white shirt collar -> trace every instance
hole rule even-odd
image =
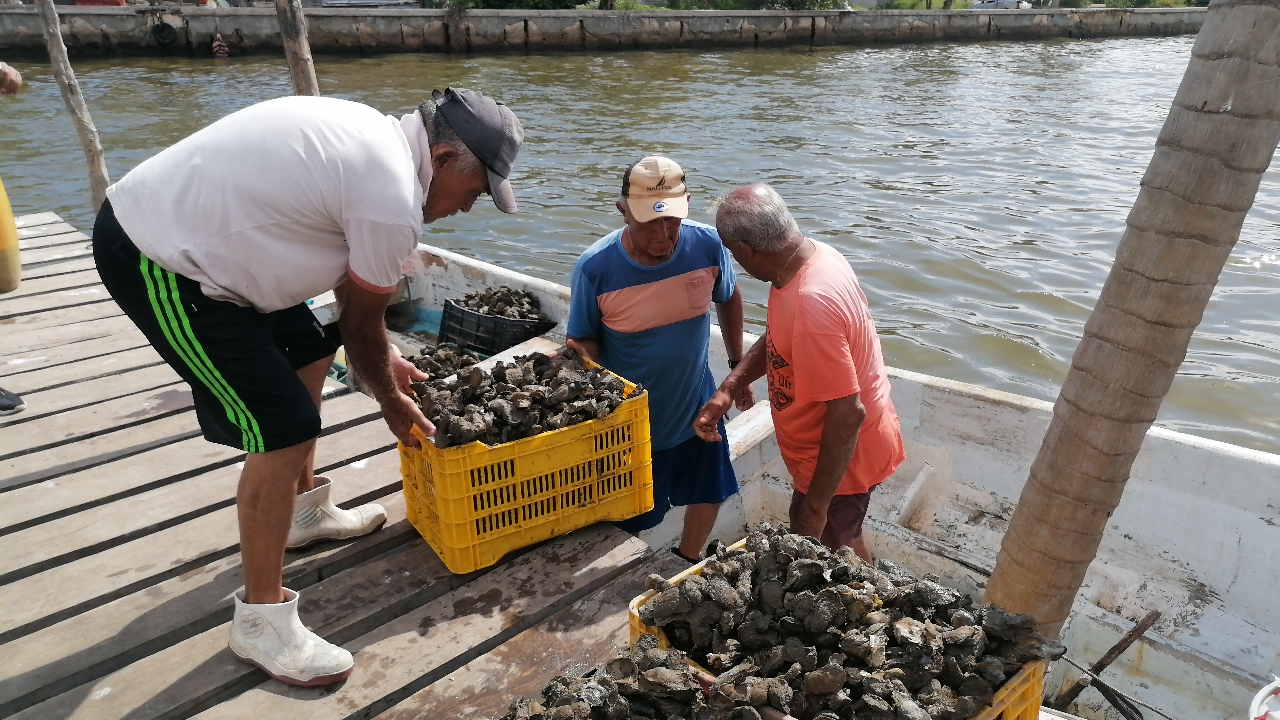
[[[422,191],[423,200],[424,204],[431,184],[433,173],[430,151],[430,142],[426,128],[419,113],[415,111],[403,116],[400,120],[400,126],[409,144],[417,178]]]

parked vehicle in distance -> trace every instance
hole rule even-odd
[[[973,3],[970,7],[975,10],[982,9],[1032,9],[1032,4],[1026,0],[985,0]]]

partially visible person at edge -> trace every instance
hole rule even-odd
[[[782,198],[765,184],[736,188],[717,202],[714,213],[723,244],[748,273],[771,284],[766,331],[697,416],[695,431],[708,442],[724,435],[717,425],[742,387],[766,374],[778,446],[795,485],[789,513],[792,532],[819,538],[828,547],[848,546],[869,563],[874,559],[862,531],[870,494],[905,458],[898,416],[894,408],[877,333],[866,298],[848,261],[832,247],[803,236]]]
[[[341,307],[337,330],[352,365],[379,404],[391,432],[406,445],[418,446],[410,427],[435,432],[407,392],[410,379],[426,379],[407,362],[390,355],[383,313],[426,223],[471,209],[478,196],[487,192],[501,211],[516,212],[517,205],[507,178],[524,134],[512,111],[476,91],[448,89],[397,120],[360,103],[321,97],[288,97],[263,102],[231,114],[143,162],[109,189],[93,230],[94,257],[105,287],[165,360],[190,384],[204,438],[247,451],[236,495],[245,586],[236,596],[229,646],[238,657],[286,683],[308,686],[338,683],[353,671],[352,654],[305,629],[298,617],[298,593],[281,586],[285,549],[367,534],[385,522],[385,509],[372,503],[347,511],[334,505],[329,479],[313,475],[323,384],[340,340],[328,336],[306,305],[307,299],[334,289]]]
[[[16,69],[0,60],[0,95],[12,95],[16,94],[23,84],[22,76]]]
[[[570,312],[567,327],[568,345],[624,378],[648,389],[654,481],[654,508],[617,526],[634,534],[658,525],[672,506],[685,506],[683,530],[676,552],[691,562],[700,558],[722,503],[739,490],[724,437],[707,442],[694,436],[691,424],[699,408],[711,397],[715,387],[708,360],[711,305],[715,306],[731,368],[742,358],[743,308],[732,260],[712,227],[687,220],[689,202],[683,169],[667,157],[649,156],[634,162],[623,174],[621,197],[615,202],[625,226],[601,238],[583,253],[572,271]],[[749,408],[755,401],[749,386],[734,395],[739,409]]]
[[[14,95],[23,86],[22,75],[15,69],[3,62],[0,62],[0,95]],[[23,410],[25,405],[20,396],[0,387],[0,416],[12,415]],[[11,217],[5,220],[10,221]]]

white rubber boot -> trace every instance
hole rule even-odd
[[[229,648],[240,659],[263,670],[273,678],[287,684],[306,687],[334,684],[348,678],[354,666],[352,655],[347,650],[329,643],[303,626],[298,615],[298,593],[284,588],[286,601],[278,604],[247,604],[243,602],[244,589],[235,594],[235,611],[230,633]]]
[[[317,476],[315,489],[295,497],[293,518],[286,545],[290,549],[297,549],[319,541],[343,539],[365,535],[373,531],[386,521],[386,510],[378,504],[363,505],[351,510],[345,510],[336,506],[330,499],[331,481],[327,477]]]

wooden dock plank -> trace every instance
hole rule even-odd
[[[135,370],[160,364],[164,362],[157,352],[139,335],[135,338],[124,337],[118,344],[110,340],[100,341],[94,348],[101,350],[103,346],[110,345],[114,350],[95,357],[71,360],[48,366],[41,360],[38,366],[22,372],[4,375],[3,386],[14,393],[27,394],[68,386],[119,375]],[[116,346],[126,348],[114,352]],[[142,346],[134,345],[139,341],[144,342]],[[4,367],[0,360],[0,371]],[[68,349],[68,358],[72,355]]]
[[[38,213],[19,216],[15,218],[17,228],[21,229],[36,226],[62,222],[62,218],[54,212],[42,212]]]
[[[0,346],[0,366],[4,366],[19,356],[35,356],[44,351],[75,343],[110,338],[117,335],[130,334],[139,339],[145,340],[142,334],[127,316],[120,315],[90,322],[77,322],[50,329],[20,330],[5,330],[5,343]],[[92,345],[82,348],[85,357],[99,354]]]
[[[238,527],[235,507],[225,507],[174,526],[0,587],[0,606],[8,610],[0,619],[0,643],[6,643],[126,595],[134,593],[233,554],[238,550]],[[389,451],[331,472],[334,500],[339,503],[358,498],[376,498],[400,490],[399,452]]]
[[[596,525],[547,542],[534,550],[504,564],[501,572],[485,575],[345,645],[357,657],[354,672],[344,684],[330,689],[291,688],[273,680],[197,715],[201,720],[306,717],[312,720],[340,720],[355,715],[367,717],[383,711],[523,631],[585,597],[644,560],[650,551],[646,544],[609,525]],[[198,673],[185,681],[197,680]]]
[[[0,309],[4,308],[7,303],[14,300],[54,291],[85,287],[97,284],[101,284],[101,280],[95,268],[32,279],[23,278],[18,288],[8,293],[0,295]]]
[[[80,241],[66,244],[20,252],[20,258],[23,275],[28,269],[74,259],[88,258],[92,262],[92,241]]]
[[[17,231],[19,241],[47,236],[73,233],[77,233],[80,231],[70,224],[63,222],[27,227],[18,228]],[[86,234],[85,238],[89,238]]]
[[[191,390],[184,384],[143,391],[90,406],[69,411],[56,416],[45,417],[8,428],[0,435],[0,461],[38,451],[67,445],[79,440],[101,435],[112,430],[120,429],[188,411],[192,406]]]
[[[96,265],[92,256],[76,257],[62,262],[55,262],[32,267],[22,266],[22,277],[24,282],[30,280],[67,274],[87,270],[96,269]]]
[[[23,486],[140,452],[144,450],[199,435],[199,428],[194,410],[135,426],[130,426],[65,445],[60,445],[0,461],[0,489]]]
[[[209,442],[201,437],[180,441],[60,478],[6,492],[0,505],[0,535],[12,533],[16,529],[133,495],[241,461],[246,456],[241,450]],[[322,403],[323,437],[329,437],[339,429],[380,419],[378,404],[363,395],[349,394]]]
[[[46,311],[79,306],[89,303],[107,301],[111,299],[104,286],[99,283],[82,287],[62,289],[36,295],[10,299],[5,296],[0,296],[0,320]]]
[[[59,373],[64,373],[63,379],[31,387],[46,387],[82,377],[92,377],[87,369],[82,373],[78,368],[89,368],[94,363],[102,363],[104,367],[113,366],[112,358],[125,352],[144,348],[151,351],[155,361],[162,361],[143,335],[135,328],[132,332],[125,330],[105,338],[91,338],[48,348],[43,348],[0,357],[0,377],[9,378],[22,374],[49,373],[51,377],[57,377]]]
[[[117,544],[176,525],[185,519],[234,505],[241,466],[237,463],[95,507],[6,535],[4,542],[14,552],[0,554],[0,584],[6,584]],[[329,435],[316,445],[317,472],[357,461],[375,451],[385,451],[393,446],[394,439],[379,417],[367,415],[364,422]]]
[[[19,250],[23,252],[80,242],[91,242],[92,238],[84,233],[76,231],[68,231],[34,235],[19,241]]]
[[[80,323],[124,315],[123,311],[108,297],[102,297],[77,306],[70,306],[19,315],[0,319],[0,332],[19,332],[57,328],[73,322]]]
[[[156,389],[182,382],[181,378],[167,365],[161,364],[111,375],[105,380],[76,383],[38,392],[28,392],[24,399],[28,406],[25,412],[14,415],[0,417],[0,428],[31,422],[38,418],[61,413],[148,390]],[[19,391],[12,388],[5,386],[13,392]]]
[[[105,702],[87,701],[94,693],[91,683],[32,710],[45,717],[83,717],[110,718],[127,716],[135,720],[185,716],[220,696],[225,697],[258,685],[266,678],[259,670],[235,660],[226,647],[228,612],[222,623],[154,657],[143,659],[101,680],[114,689]],[[470,577],[451,575],[426,544],[419,540],[401,546],[362,565],[334,575],[303,591],[299,612],[304,623],[335,643],[349,642],[388,621],[464,585]],[[161,684],[154,683],[156,676],[170,680]]]
[[[165,416],[135,425],[126,425],[67,444],[58,445],[0,460],[0,490],[27,485],[107,462],[111,460],[198,435],[199,429],[194,410]],[[346,387],[329,379],[326,383],[326,394],[348,391]]]
[[[509,703],[521,697],[538,698],[542,688],[556,676],[578,677],[629,649],[628,603],[646,590],[645,579],[651,572],[669,578],[688,568],[688,563],[670,553],[657,553],[594,593],[552,616],[536,627],[525,631],[416,693],[378,716],[378,720],[418,720],[422,718],[496,718],[506,714]]]
[[[55,705],[77,704],[80,700],[72,690],[231,619],[232,594],[243,585],[238,552],[88,611],[6,644],[6,653],[0,655],[0,717],[68,692]],[[374,533],[345,542],[326,543],[286,556],[284,576],[286,586],[300,591],[404,544],[426,545],[406,520],[403,494],[398,491],[376,500],[389,512],[386,527]],[[304,613],[310,606],[313,594],[304,592]]]

